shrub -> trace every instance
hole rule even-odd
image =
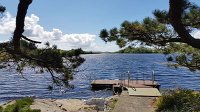
[[[110,109],[114,109],[115,106],[118,100],[119,99],[113,98],[111,98],[108,102],[108,106]]]
[[[0,106],[0,112],[3,112],[3,107]]]
[[[32,98],[22,98],[24,99],[16,100],[16,103],[15,103],[11,105],[6,106],[6,107],[3,112],[42,112],[39,110],[35,110],[37,109],[33,110],[31,109],[30,106],[34,101]]]
[[[181,112],[187,112],[200,111],[200,106],[199,108],[200,102],[200,93],[195,93],[190,90],[182,89],[177,89],[179,90],[174,90],[166,94],[165,94],[157,100],[156,104],[157,106],[157,110],[155,111],[160,112],[171,112],[169,111],[175,112],[173,111],[178,112],[176,111]]]

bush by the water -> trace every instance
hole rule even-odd
[[[3,110],[3,109],[0,105],[0,112],[4,111]]]
[[[200,93],[198,92],[194,92],[190,90],[182,89],[177,89],[179,90],[174,90],[170,91],[167,93],[163,95],[158,99],[156,103],[157,107],[157,112],[194,112],[198,111],[199,112],[200,110]]]
[[[41,112],[41,110],[34,109],[33,111],[30,107],[30,105],[35,101],[31,98],[24,98],[19,100],[18,101],[17,99],[15,103],[7,106],[3,109],[4,108],[0,107],[0,112]]]

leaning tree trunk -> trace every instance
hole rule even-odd
[[[176,32],[178,33],[179,37],[181,37],[181,41],[190,45],[195,48],[196,48],[200,49],[200,39],[195,39],[189,32],[185,27],[183,23],[182,22],[182,15],[184,10],[184,6],[185,0],[170,0],[170,5],[169,14],[170,22]]]
[[[20,52],[20,39],[24,36],[22,35],[24,31],[25,16],[26,16],[29,5],[32,3],[32,0],[19,0],[18,11],[17,10],[16,22],[16,26],[13,37],[12,41],[13,43],[14,49],[16,52]]]

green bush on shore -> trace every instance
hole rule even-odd
[[[17,100],[16,99],[16,103],[6,106],[5,109],[1,108],[0,107],[0,112],[41,112],[41,110],[34,109],[33,111],[30,107],[30,105],[35,101],[31,98],[25,98]]]
[[[179,89],[171,91],[170,92],[163,95],[158,99],[156,103],[157,107],[157,112],[193,112],[200,111],[200,93],[196,93],[190,90],[182,89]]]
[[[0,112],[2,112],[3,111],[3,107],[0,106]]]

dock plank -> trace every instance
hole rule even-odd
[[[145,80],[128,80],[130,81],[126,80],[122,80],[124,81],[118,80],[93,80],[91,84],[94,88],[98,87],[100,88],[104,86],[107,87],[112,87],[114,85],[118,85],[122,84],[124,87],[137,88],[156,88],[160,85],[155,81]]]

